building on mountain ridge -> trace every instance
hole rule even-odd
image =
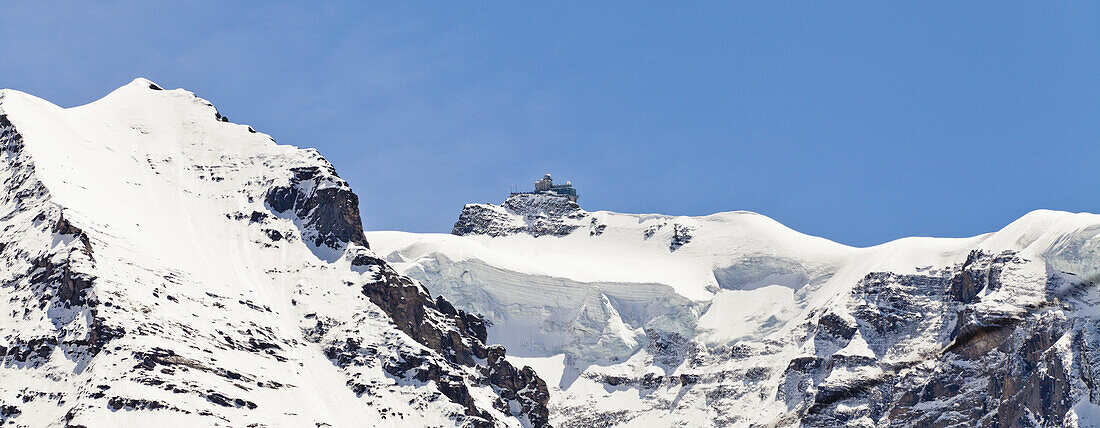
[[[531,192],[512,192],[512,194],[552,194],[566,197],[571,201],[576,202],[579,198],[576,191],[573,187],[570,181],[568,181],[563,185],[555,185],[550,174],[548,173],[541,179],[534,183],[535,191]]]

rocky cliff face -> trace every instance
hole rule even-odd
[[[356,195],[316,151],[277,145],[267,136],[228,122],[208,103],[182,90],[165,90],[141,78],[93,104],[66,110],[25,94],[5,90],[0,97],[0,179],[6,190],[0,198],[0,319],[0,425],[9,426],[546,426],[548,417],[546,384],[529,368],[518,368],[506,359],[504,347],[487,345],[485,324],[479,316],[456,309],[442,297],[433,298],[413,280],[399,274],[370,251],[361,226]]]
[[[465,206],[451,234],[460,235],[486,235],[495,237],[523,233],[535,236],[565,236],[586,225],[587,213],[580,209],[579,205],[567,197],[550,194],[515,194],[508,197],[502,205],[482,204],[470,204]]]
[[[479,408],[467,385],[471,374],[456,370],[454,366],[472,368],[478,383],[491,385],[500,397],[493,402],[494,408],[505,414],[522,418],[527,424],[538,427],[547,426],[549,394],[544,381],[538,377],[529,366],[519,370],[506,360],[504,346],[488,346],[484,321],[476,315],[457,310],[441,296],[433,301],[424,290],[408,278],[398,274],[383,261],[369,254],[361,254],[351,261],[353,266],[378,268],[381,282],[363,285],[362,293],[387,313],[399,329],[423,345],[441,354],[444,361],[434,361],[423,353],[402,355],[402,361],[382,367],[391,375],[403,377],[411,377],[423,382],[434,381],[445,396],[466,407],[467,415],[477,417],[487,426],[492,426],[493,415]],[[326,349],[326,355],[339,361],[347,359],[348,345],[342,351],[331,347]],[[359,352],[358,344],[353,351]]]
[[[799,234],[754,213],[726,213],[694,218],[595,212],[554,214],[539,202],[523,208],[517,198],[502,206],[467,206],[453,236],[370,233],[376,250],[431,291],[449,298],[459,309],[475,310],[489,318],[488,339],[518,351],[550,384],[550,422],[568,427],[644,424],[666,426],[1100,426],[1097,353],[1100,293],[1100,215],[1037,211],[998,232],[967,239],[910,238],[868,248],[852,248]],[[549,233],[545,225],[570,225],[563,233]]]
[[[305,237],[316,246],[324,245],[331,248],[350,243],[370,248],[364,236],[358,208],[358,197],[335,175],[335,169],[318,155],[319,166],[297,167],[291,169],[293,175],[288,186],[275,186],[266,193],[265,202],[270,209],[278,213],[293,212],[305,225]]]
[[[791,408],[800,410],[802,422],[808,425],[838,425],[860,420],[881,421],[910,426],[953,426],[961,424],[988,426],[1062,426],[1074,417],[1070,407],[1090,393],[1080,382],[1093,382],[1091,377],[1073,369],[1076,357],[1080,368],[1091,366],[1089,336],[1095,322],[1066,315],[1092,305],[1094,283],[1061,274],[1029,276],[1032,262],[1008,251],[996,255],[974,250],[962,264],[914,275],[873,272],[857,283],[847,298],[848,316],[826,310],[813,322],[806,323],[803,330],[816,345],[844,349],[859,335],[870,351],[860,355],[839,354],[807,356],[793,360],[785,370],[780,394]]]

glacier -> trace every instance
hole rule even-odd
[[[366,233],[377,252],[398,269],[461,308],[487,317],[489,341],[507,346],[514,361],[534,367],[551,387],[551,422],[557,426],[1048,426],[1096,426],[1098,349],[1097,284],[1100,265],[1100,215],[1039,210],[1028,214],[999,231],[969,238],[907,238],[861,249],[796,232],[763,215],[741,211],[696,217],[587,211],[559,196],[514,195],[501,204],[469,204],[462,211],[451,235],[378,231]]]

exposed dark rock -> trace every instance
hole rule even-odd
[[[37,283],[55,285],[59,302],[68,307],[77,306],[82,306],[88,303],[86,293],[91,289],[94,279],[91,275],[73,270],[72,263],[73,253],[69,253],[69,256],[58,261],[59,257],[41,257],[34,262],[35,266],[43,268],[32,280]],[[54,233],[72,236],[81,242],[81,247],[71,250],[80,253],[93,261],[90,241],[85,233],[65,219],[63,215],[60,215],[52,229]]]
[[[280,232],[276,230],[272,229],[264,229],[263,231],[268,238],[272,241],[277,242],[284,239],[284,235]]]
[[[675,367],[680,365],[684,360],[688,359],[697,352],[697,344],[690,339],[677,333],[664,331],[655,329],[646,329],[645,332],[648,339],[647,346],[647,351],[654,356],[654,363],[668,367]]]
[[[293,175],[290,186],[278,186],[269,190],[265,198],[266,204],[277,213],[292,212],[303,221],[303,238],[318,246],[324,245],[334,249],[342,243],[354,243],[364,247],[369,247],[364,234],[358,208],[358,198],[336,174],[332,168],[308,167],[292,168]],[[324,188],[318,185],[322,182],[336,183]]]
[[[505,350],[502,346],[496,345],[488,348],[489,379],[491,384],[500,388],[500,396],[505,400],[514,400],[520,403],[522,413],[527,415],[533,426],[548,426],[549,412],[547,405],[549,401],[549,393],[544,381],[529,367],[518,370],[504,359]],[[506,408],[499,409],[507,412]]]
[[[801,357],[791,360],[779,392],[793,408],[803,408],[801,422],[808,426],[842,425],[856,417],[866,417],[880,425],[947,427],[961,425],[980,426],[1060,426],[1073,403],[1068,371],[1053,344],[1073,330],[1059,312],[1028,312],[1023,316],[977,309],[984,291],[1008,286],[1003,281],[1004,273],[1027,262],[1010,253],[994,255],[974,251],[962,264],[946,270],[908,276],[882,272],[869,274],[852,290],[853,296],[849,309],[859,326],[827,313],[817,320],[812,337],[833,350],[848,342],[857,329],[880,356],[889,349],[899,350],[909,339],[945,337],[942,352],[924,357],[935,364],[922,366],[923,360],[887,364],[873,358],[853,356]],[[841,384],[824,381],[835,367],[853,368],[878,366],[877,375],[860,377]],[[929,314],[943,314],[936,323],[924,318]],[[853,403],[842,412],[838,410],[841,403]],[[1018,310],[1028,311],[1034,307],[1023,305]]]
[[[258,211],[253,211],[249,218],[249,223],[254,223],[261,222],[271,216],[266,213]]]
[[[13,405],[5,404],[0,404],[0,423],[4,422],[10,418],[19,416],[22,412],[19,408]]]
[[[156,410],[169,408],[168,405],[160,401],[135,398],[113,397],[108,400],[108,407],[113,410]]]
[[[590,232],[590,236],[599,236],[603,234],[607,227],[607,225],[603,224],[593,224],[592,228]]]
[[[361,260],[361,263],[379,266],[381,281],[363,285],[363,294],[387,313],[398,328],[423,345],[440,352],[450,364],[472,367],[480,366],[475,358],[485,360],[484,372],[490,384],[497,388],[502,400],[516,402],[534,426],[547,426],[549,417],[548,403],[549,393],[545,383],[528,366],[521,370],[514,367],[504,357],[505,349],[500,346],[485,346],[487,334],[484,323],[479,317],[457,310],[441,296],[434,301],[408,278],[398,274],[378,259]],[[444,395],[467,408],[467,415],[478,418],[488,417],[481,410],[477,409],[465,385],[445,367],[434,365],[429,359],[408,355],[403,362],[386,366],[387,371],[396,376],[411,375],[419,381],[435,381]],[[347,354],[332,349],[328,358],[344,363],[348,362]],[[432,319],[446,319],[446,324],[438,324]],[[355,344],[348,343],[345,348],[357,348]],[[498,409],[510,409],[504,405],[498,405]]]
[[[832,312],[826,312],[818,321],[817,327],[819,334],[814,337],[819,337],[823,336],[833,338],[846,342],[852,338],[857,330],[857,325],[839,316]]]
[[[952,278],[948,294],[955,300],[964,304],[972,303],[980,291],[988,287],[992,289],[997,288],[997,279],[1001,269],[1005,263],[1014,261],[1015,257],[1011,253],[1003,254],[997,257],[992,257],[980,251],[976,250],[971,252],[962,267],[960,272]]]
[[[380,266],[385,265],[385,261],[373,255],[368,253],[361,252],[354,255],[351,262],[351,266]]]
[[[529,234],[533,236],[564,236],[583,226],[588,213],[580,209],[578,204],[567,197],[548,194],[515,194],[507,198],[501,206],[485,204],[470,204],[465,206],[452,231],[453,235],[476,235],[503,236],[521,233]],[[597,229],[601,234],[603,229],[596,225],[593,230],[593,234]]]
[[[681,247],[691,242],[693,238],[692,232],[694,228],[678,224],[674,224],[674,230],[669,247],[670,252],[676,251]]]
[[[254,381],[252,377],[233,371],[211,365],[198,360],[178,355],[174,351],[161,348],[154,348],[147,351],[137,351],[133,352],[134,359],[139,363],[133,368],[147,371],[162,370],[167,369],[171,371],[178,370],[195,370],[212,374],[230,380],[241,380],[250,383]],[[259,349],[248,349],[254,352]]]
[[[84,342],[79,344],[87,347],[88,351],[93,355],[97,354],[104,349],[109,342],[115,339],[122,338],[125,334],[125,330],[120,327],[107,325],[103,318],[99,317],[96,310],[92,310],[92,320],[89,326],[87,338]]]
[[[206,399],[220,406],[229,407],[246,408],[250,410],[258,408],[256,404],[250,401],[238,398],[231,398],[220,393],[214,392],[206,395]]]

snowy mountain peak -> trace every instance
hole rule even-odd
[[[245,126],[227,123],[210,103],[184,90],[165,90],[145,79],[137,79],[94,103],[67,109],[16,91],[5,91],[0,118],[0,180],[6,188],[0,200],[0,319],[0,424],[96,426],[143,425],[170,426],[317,426],[406,425],[541,426],[547,422],[547,387],[530,368],[520,369],[505,359],[504,348],[487,344],[483,319],[429,295],[414,281],[399,274],[366,247],[355,193],[318,152],[279,144]]]
[[[740,211],[699,217],[586,211],[566,194],[512,194],[501,204],[467,204],[450,234],[363,233],[356,194],[316,150],[281,145],[244,125],[230,123],[212,104],[182,89],[166,90],[146,79],[137,79],[97,101],[68,110],[15,90],[0,91],[0,356],[0,426],[546,426],[675,426],[1094,426],[1100,423],[1100,348],[1100,215],[1035,210],[997,232],[966,238],[907,238],[859,249],[797,232],[763,215]]]
[[[142,77],[138,77],[126,85],[126,87],[134,86],[152,90],[162,90],[164,89],[152,81],[146,78]]]

